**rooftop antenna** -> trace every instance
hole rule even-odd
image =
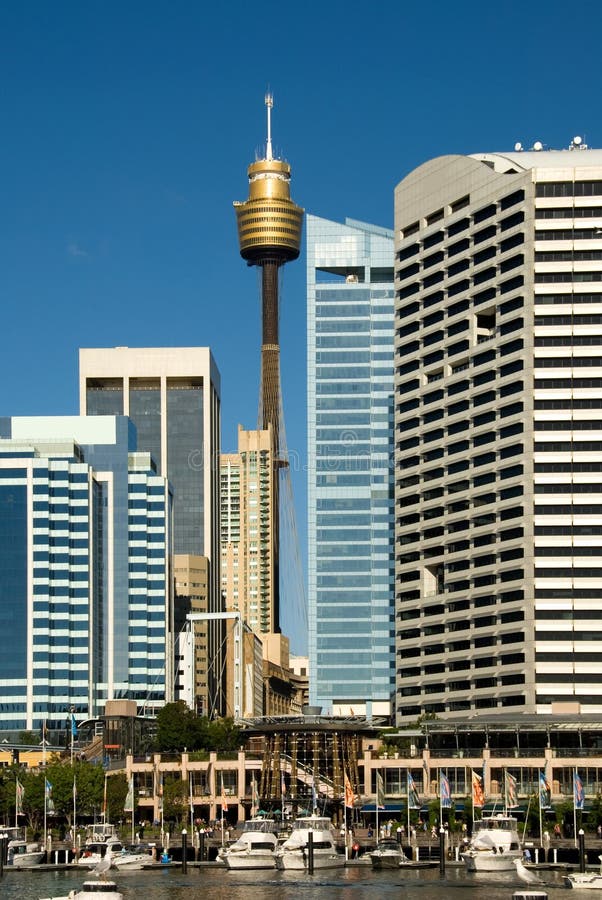
[[[266,160],[273,160],[271,134],[271,110],[273,107],[273,95],[268,91],[265,96],[265,103],[267,110],[267,130],[266,153]]]

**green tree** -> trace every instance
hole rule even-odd
[[[124,817],[124,808],[128,790],[128,782],[125,774],[120,773],[110,776],[107,780],[107,817],[109,821],[115,822],[119,819]],[[134,801],[134,811],[135,809],[135,799]]]
[[[208,725],[207,732],[208,745],[206,749],[218,751],[228,751],[237,750],[240,745],[240,730],[235,724],[233,718],[224,718],[211,721]]]
[[[27,745],[38,745],[40,741],[39,734],[38,732],[28,731],[21,731],[18,737],[19,743]]]
[[[166,821],[174,822],[179,826],[185,825],[188,814],[188,788],[186,782],[176,775],[164,778],[163,795],[163,816]]]
[[[159,751],[181,751],[185,747],[191,750],[200,749],[198,718],[194,712],[188,707],[184,701],[179,701],[167,704],[157,713],[157,725],[156,746]]]

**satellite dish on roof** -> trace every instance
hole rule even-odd
[[[578,135],[576,135],[573,139],[572,143],[576,146],[580,146],[582,142],[582,137]]]
[[[523,150],[523,147],[521,142],[516,142],[514,146],[514,150],[517,152],[519,152]]]
[[[535,141],[533,145],[533,150],[538,151],[544,150],[543,149],[543,145],[541,141]]]

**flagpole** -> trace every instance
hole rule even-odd
[[[408,842],[410,842],[410,788],[409,773],[409,769],[406,769],[407,798],[407,834]]]
[[[75,842],[76,820],[76,801],[77,793],[75,775],[74,773],[73,790],[73,829],[72,829],[74,844]]]
[[[134,799],[134,778],[133,774],[130,775],[129,792],[131,795],[131,843],[133,847],[135,840],[134,815],[135,806]]]
[[[44,774],[44,848],[46,852],[48,848],[47,837],[47,795],[48,791],[47,786],[47,781],[46,774]]]
[[[15,828],[18,827],[18,822],[19,804],[18,800],[19,794],[18,786],[19,782],[17,777],[15,783]]]
[[[542,794],[541,783],[539,789],[539,817],[540,839],[540,846],[543,842],[543,838],[542,815]]]
[[[378,768],[376,771],[376,817],[375,821],[376,835],[376,842],[378,845],[379,837],[379,783],[378,779],[380,774]]]
[[[575,779],[576,771],[575,767],[573,777],[573,795],[574,817],[574,844],[577,848],[577,825],[576,806],[577,808],[576,799],[576,777]]]

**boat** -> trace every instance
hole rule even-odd
[[[306,870],[308,866],[308,849],[309,835],[312,834],[313,858],[313,869],[322,869],[343,867],[345,863],[345,856],[337,853],[330,818],[313,815],[299,818],[293,821],[291,834],[275,852],[276,868],[283,870]]]
[[[220,850],[217,858],[222,860],[228,869],[272,869],[276,867],[275,852],[278,844],[277,829],[274,819],[261,818],[257,817],[249,820],[244,824],[240,837],[228,847]]]
[[[504,814],[493,814],[475,821],[472,838],[467,849],[461,855],[467,872],[488,872],[515,871],[515,859],[522,859],[522,852],[518,830],[517,818]]]
[[[571,889],[598,890],[602,890],[602,856],[598,856],[601,864],[599,873],[593,871],[585,872],[573,873],[563,876],[563,882],[564,886]]]
[[[393,838],[389,838],[379,841],[375,849],[368,854],[370,856],[372,867],[376,869],[387,868],[396,868],[408,862],[408,860],[403,851],[398,841]]]
[[[2,829],[5,835],[8,839],[6,864],[18,867],[26,867],[39,865],[45,859],[45,851],[41,847],[39,843],[28,843],[25,838],[25,830],[19,826],[13,827],[6,827]]]
[[[158,864],[156,860],[153,856],[151,850],[145,849],[138,847],[127,848],[123,846],[119,852],[113,852],[112,861],[113,867],[120,871],[138,870]]]
[[[7,865],[11,865],[15,867],[24,867],[35,866],[41,864],[45,857],[45,852],[38,843],[28,843],[24,840],[13,840],[8,842],[7,853]]]
[[[95,881],[85,881],[80,891],[73,890],[67,895],[44,898],[40,900],[123,900],[123,894],[117,889],[117,885],[113,881],[100,880]]]
[[[100,860],[109,857],[111,862],[111,867],[120,870],[139,870],[154,865],[156,861],[148,850],[136,849],[127,849],[120,840],[108,840],[106,841],[90,841],[86,843],[77,861],[77,865],[92,869],[97,866]]]

